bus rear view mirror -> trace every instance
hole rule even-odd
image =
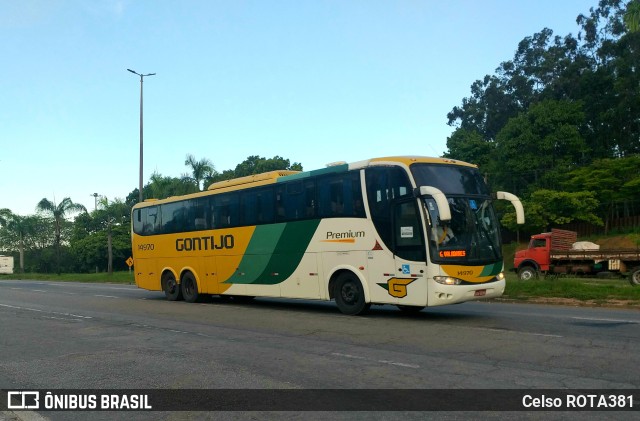
[[[430,186],[421,186],[419,190],[421,196],[430,196],[434,199],[438,209],[439,217],[440,221],[451,221],[451,214],[449,204],[445,195],[442,191],[434,187]]]
[[[524,224],[525,218],[523,207],[518,197],[508,192],[498,191],[496,196],[498,200],[507,200],[511,202],[514,207],[516,211],[516,220],[517,224]]]

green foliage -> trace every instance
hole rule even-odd
[[[444,157],[460,160],[473,163],[479,166],[482,171],[492,167],[496,150],[494,142],[485,142],[481,134],[474,130],[468,130],[460,128],[453,132],[451,136],[447,139],[447,146],[450,151],[455,151],[455,156],[449,152],[444,154]]]
[[[222,173],[213,175],[206,180],[209,184],[220,181],[262,173],[277,170],[287,170],[302,171],[302,165],[299,163],[295,163],[291,164],[289,159],[286,159],[279,156],[275,156],[269,159],[255,155],[254,156],[250,156],[244,161],[236,166],[235,170],[226,170]]]
[[[602,221],[596,213],[599,203],[594,194],[588,191],[570,192],[547,190],[536,190],[529,198],[523,202],[526,223],[524,227],[527,231],[536,232],[547,231],[552,225],[560,225],[575,221],[583,221],[602,226]],[[515,222],[515,211],[510,211],[504,215],[501,222],[506,227],[514,230],[518,228]]]
[[[625,158],[596,160],[591,164],[574,170],[568,173],[563,185],[564,189],[569,191],[588,190],[596,193],[600,203],[597,212],[601,219],[606,221],[616,215],[637,215],[640,211],[640,155]]]
[[[216,174],[215,168],[212,162],[208,159],[204,158],[198,161],[192,154],[188,154],[185,160],[185,164],[191,168],[192,173],[191,178],[195,184],[198,191],[202,191],[201,184],[202,182]]]
[[[523,39],[518,45],[513,58],[500,64],[495,73],[478,80],[471,85],[470,95],[448,114],[449,124],[457,128],[448,139],[446,156],[478,164],[494,190],[505,190],[517,194],[525,204],[528,226],[541,228],[561,221],[602,220],[607,228],[610,218],[640,214],[640,174],[640,61],[640,1],[601,0],[586,14],[579,14],[576,20],[580,30],[577,35],[557,36],[548,28]],[[548,194],[535,192],[565,190],[570,193],[591,192],[599,203],[597,208],[582,212],[571,212],[545,200]],[[510,227],[512,215],[507,213],[503,221]]]
[[[640,31],[640,0],[633,0],[628,4],[627,9],[624,16],[624,20],[625,24],[630,32],[636,32]]]
[[[587,147],[579,131],[579,126],[585,118],[579,103],[565,101],[545,100],[531,105],[528,110],[509,120],[497,135],[494,161],[499,164],[492,164],[493,182],[517,194],[525,193],[530,186],[549,188],[557,188],[563,174],[577,166],[583,159],[587,151]]]

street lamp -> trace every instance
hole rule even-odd
[[[140,76],[140,148],[139,183],[139,202],[143,202],[143,78],[146,76],[150,76],[155,75],[155,73],[143,74],[138,73],[135,71],[130,69],[126,69],[130,72],[139,76]]]
[[[94,194],[89,195],[94,197],[95,207],[94,206],[94,211],[97,211],[97,199],[99,195],[97,194],[99,193],[92,193]]]

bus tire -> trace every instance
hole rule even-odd
[[[178,301],[182,299],[182,295],[180,283],[179,285],[173,273],[168,271],[162,275],[161,282],[161,286],[164,293],[168,301]]]
[[[419,306],[401,305],[397,305],[397,306],[403,313],[408,314],[416,314],[418,313],[426,307],[424,306]]]
[[[334,295],[337,306],[342,313],[348,315],[356,315],[363,314],[370,308],[370,303],[366,303],[365,298],[364,290],[360,281],[355,275],[350,272],[342,272],[336,280],[334,294]]]
[[[538,278],[538,276],[537,271],[532,267],[529,266],[521,268],[518,272],[518,276],[519,280],[524,281],[534,280]]]
[[[194,276],[191,272],[186,272],[182,277],[180,286],[184,300],[190,303],[196,302],[199,296],[197,282]]]
[[[629,281],[632,286],[639,286],[640,284],[640,267],[637,267],[633,269],[629,275]]]

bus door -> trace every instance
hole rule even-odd
[[[409,198],[395,202],[392,209],[393,219],[392,227],[393,231],[393,250],[396,267],[395,280],[389,282],[389,293],[398,299],[398,304],[406,305],[425,306],[427,301],[426,262],[426,252],[423,228],[418,204],[415,198]]]

